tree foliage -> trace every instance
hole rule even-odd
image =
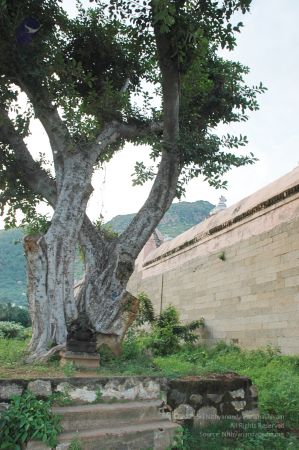
[[[178,71],[180,83],[180,131],[178,145],[181,176],[177,188],[178,198],[183,194],[186,183],[192,178],[202,175],[215,187],[225,186],[223,176],[231,167],[254,163],[255,159],[252,153],[246,156],[234,154],[236,149],[247,144],[246,136],[218,136],[214,130],[219,124],[246,121],[249,112],[258,109],[257,95],[265,90],[262,84],[251,87],[246,85],[245,79],[248,68],[219,56],[219,47],[233,49],[236,44],[236,36],[243,24],[234,19],[234,13],[246,13],[250,7],[250,0],[200,0],[180,1],[166,0],[138,1],[116,0],[91,2],[93,7],[85,8],[78,2],[78,15],[73,19],[67,16],[59,0],[3,0],[0,15],[0,107],[9,113],[14,126],[22,139],[30,134],[30,120],[36,115],[42,122],[53,106],[59,108],[63,123],[71,139],[66,144],[66,148],[80,147],[82,152],[87,151],[106,124],[112,122],[138,127],[139,133],[123,134],[99,156],[98,163],[109,160],[125,141],[151,144],[151,157],[155,160],[159,159],[165,146],[161,133],[149,133],[149,124],[163,122],[163,110],[153,105],[150,95],[144,87],[144,82],[148,83],[155,92],[161,95],[161,68],[164,64],[157,50],[157,33],[169,43],[170,59]],[[0,149],[0,207],[3,214],[6,205],[7,225],[15,225],[15,211],[21,209],[27,217],[33,217],[38,202],[45,198],[38,192],[32,191],[16,159],[14,149],[1,132]],[[155,177],[155,171],[138,162],[136,166],[135,183],[140,184]],[[20,32],[26,21],[35,20],[39,27],[37,32],[32,34],[29,42],[20,38]],[[20,106],[20,90],[26,93],[27,103]],[[50,179],[48,167],[41,161],[37,163]],[[142,106],[136,106],[136,95],[142,98]]]
[[[29,314],[27,308],[22,307],[14,305],[8,302],[9,303],[4,304],[0,304],[0,321],[1,323],[6,322],[14,322],[18,324],[20,324],[25,327],[29,327],[31,323]]]

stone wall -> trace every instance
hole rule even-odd
[[[161,414],[178,423],[195,423],[203,425],[208,421],[218,420],[222,418],[236,418],[245,419],[258,417],[257,400],[257,392],[249,378],[230,373],[231,374],[213,375],[205,377],[188,377],[171,380],[165,378],[151,377],[110,377],[53,379],[27,380],[0,380],[0,411],[7,407],[12,395],[21,395],[27,388],[40,398],[46,398],[54,392],[65,392],[74,403],[85,404],[89,403],[161,399]]]
[[[211,421],[216,421],[222,418],[229,419],[257,419],[259,415],[257,405],[257,393],[256,389],[248,378],[239,376],[235,374],[224,374],[222,375],[212,375],[205,377],[187,377],[179,379],[169,380],[167,386],[167,404],[171,409],[173,420],[179,423],[183,422],[192,425],[198,425],[202,426]]]
[[[182,319],[188,321],[204,317],[206,324],[205,340],[209,343],[219,340],[231,341],[246,348],[256,348],[268,345],[278,346],[284,354],[294,354],[299,353],[299,167],[294,171],[239,203],[222,211],[155,250],[143,261],[138,260],[135,272],[129,282],[128,290],[134,294],[143,291],[147,293],[153,302],[157,312],[169,304],[174,305],[178,310]]]

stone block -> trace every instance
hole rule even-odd
[[[242,401],[233,401],[231,402],[234,408],[237,412],[244,410],[244,409],[246,405],[246,401],[244,400],[240,400]]]
[[[233,391],[229,391],[231,397],[234,398],[245,398],[245,393],[244,389],[240,388],[242,389],[237,389]]]
[[[35,380],[37,381],[33,381],[29,382],[27,388],[34,394],[39,397],[47,397],[51,395],[52,394],[51,383],[50,381],[44,380]]]
[[[138,389],[137,385],[127,380],[125,383],[120,383],[116,380],[111,380],[103,387],[102,396],[103,400],[116,399],[120,399],[133,400],[137,398],[138,394]]]
[[[214,393],[210,393],[206,395],[208,396],[207,397],[211,402],[216,403],[220,403],[222,401],[224,394]]]
[[[161,393],[161,389],[159,383],[153,380],[148,380],[150,381],[140,382],[137,386],[137,397],[140,399],[148,400],[152,399],[156,399],[160,397]]]
[[[174,388],[173,390],[172,388],[168,396],[167,403],[168,403],[174,408],[181,404],[185,403],[187,400],[187,396],[186,392],[183,392],[179,390]]]
[[[203,396],[199,394],[192,394],[189,399],[189,402],[195,407],[197,407],[203,404]]]
[[[60,352],[60,365],[63,366],[68,363],[73,363],[75,367],[91,369],[94,368],[98,368],[100,364],[100,358],[99,354],[95,353],[74,352],[70,351],[65,351],[67,352]]]
[[[172,416],[174,421],[180,421],[193,419],[194,415],[195,415],[195,411],[193,407],[187,404],[181,404],[173,411],[173,415]]]
[[[84,402],[91,403],[95,402],[97,398],[97,392],[92,390],[90,390],[86,387],[82,387],[84,388],[76,388],[69,391],[69,396],[70,394],[71,399]]]
[[[94,390],[89,390],[86,385],[81,388],[76,388],[68,383],[63,382],[59,384],[58,384],[56,389],[58,392],[62,392],[68,394],[71,399],[80,403],[92,403],[96,401],[97,397],[97,392]]]
[[[21,395],[23,391],[22,385],[21,387],[20,385],[13,383],[8,383],[10,384],[0,385],[0,398],[4,400],[8,400],[14,395]]]
[[[220,416],[219,416],[216,408],[212,406],[204,406],[198,410],[194,419],[194,425],[200,426],[204,426],[210,424],[208,423],[214,422],[220,420]]]

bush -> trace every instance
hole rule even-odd
[[[51,400],[44,401],[35,399],[37,398],[27,390],[22,396],[13,396],[9,408],[1,414],[0,421],[0,450],[22,449],[25,443],[32,439],[40,440],[52,448],[56,446],[58,433],[63,429],[59,423],[59,417],[52,414],[50,408],[52,403]]]
[[[31,322],[29,314],[28,309],[13,305],[9,302],[5,304],[0,304],[0,321],[5,321],[19,323],[25,327],[29,327],[31,324]]]
[[[193,343],[198,340],[198,336],[195,331],[203,325],[203,320],[193,321],[185,325],[181,324],[177,310],[172,306],[170,305],[162,311],[162,313],[153,321],[151,330],[148,336],[146,347],[152,350],[155,355],[166,355],[171,354],[179,350],[182,343]]]
[[[0,322],[0,337],[2,338],[6,338],[23,339],[25,334],[25,328],[21,325],[17,323],[11,322]]]
[[[155,320],[155,316],[153,304],[152,303],[148,296],[143,292],[141,292],[138,296],[139,303],[139,307],[137,317],[135,320],[135,325],[139,326],[143,325],[147,323],[149,324],[153,324]]]

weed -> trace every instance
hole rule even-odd
[[[49,399],[50,399],[53,404],[60,406],[65,406],[72,405],[74,402],[72,398],[70,396],[67,390],[64,390],[64,392],[56,392],[51,395]]]
[[[73,439],[72,440],[68,448],[70,450],[82,450],[82,446],[79,439],[77,437]]]
[[[225,261],[226,261],[226,255],[224,251],[222,251],[218,257],[220,260]]]
[[[51,403],[50,399],[46,401],[38,400],[31,392],[27,391],[21,396],[13,396],[8,409],[1,414],[0,423],[0,449],[19,449],[31,439],[39,440],[52,447],[56,447],[58,434],[62,429],[59,417],[50,412]]]
[[[103,401],[102,395],[103,396],[101,389],[100,391],[100,389],[96,389],[96,398],[93,403],[102,403]]]
[[[71,377],[75,374],[76,370],[76,367],[75,367],[73,362],[67,362],[63,367],[63,372],[66,377]]]

